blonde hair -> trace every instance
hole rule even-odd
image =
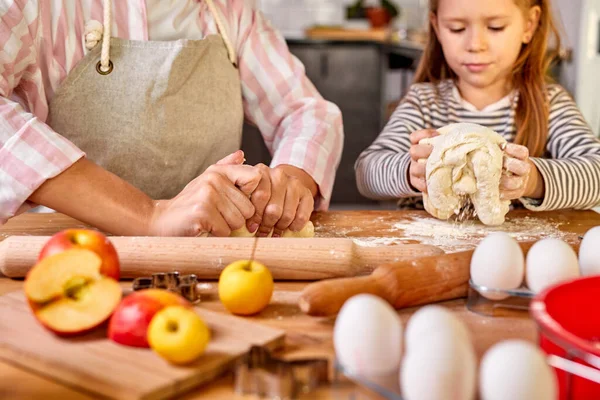
[[[517,129],[515,143],[526,146],[532,156],[543,156],[545,149],[548,132],[549,106],[546,95],[546,85],[550,79],[547,74],[551,63],[557,52],[548,53],[548,42],[552,37],[556,51],[560,51],[560,35],[553,17],[550,0],[514,0],[525,14],[531,7],[538,6],[541,10],[539,22],[530,42],[523,45],[512,71],[512,86],[519,94],[519,98],[515,117]],[[415,83],[428,82],[435,83],[445,79],[457,79],[456,75],[449,66],[444,57],[441,45],[430,21],[429,28],[429,37],[417,70],[415,78]],[[439,0],[430,0],[430,13],[437,15]]]

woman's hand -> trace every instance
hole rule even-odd
[[[150,221],[149,234],[155,236],[197,236],[210,233],[215,236],[229,236],[232,230],[241,228],[247,220],[255,214],[255,209],[250,199],[251,195],[260,184],[262,177],[261,172],[254,167],[246,165],[235,165],[236,159],[225,162],[220,162],[210,167],[202,174],[191,182],[175,197],[169,200],[160,200],[155,203],[153,214]]]
[[[250,232],[257,232],[257,236],[265,237],[273,230],[272,237],[280,237],[285,230],[300,231],[308,221],[314,207],[314,200],[312,191],[304,184],[300,178],[293,175],[283,166],[271,168],[263,164],[259,164],[254,167],[260,172],[262,178],[256,189],[252,194],[250,199],[255,209],[254,213],[247,223],[247,227]]]
[[[439,135],[439,133],[432,129],[425,129],[423,130],[415,131],[410,136],[411,146],[410,150],[411,162],[409,170],[409,182],[414,188],[424,193],[427,193],[426,174],[426,161],[434,148],[430,145],[418,143],[424,139],[434,137]]]
[[[505,149],[505,155],[503,163],[503,173],[500,182],[500,198],[503,200],[512,200],[524,197],[539,198],[543,197],[544,192],[543,181],[535,165],[529,158],[529,152],[527,147],[520,145],[509,143]]]

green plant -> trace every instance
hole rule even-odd
[[[363,4],[363,0],[357,0],[354,4],[348,7],[347,6],[347,10],[346,15],[348,19],[356,19],[365,18],[365,13]]]
[[[395,4],[388,0],[381,0],[381,6],[387,10],[391,17],[392,18],[393,18],[397,17],[400,13],[400,12],[398,8]]]

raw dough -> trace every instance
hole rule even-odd
[[[284,231],[282,237],[295,238],[309,238],[315,236],[314,231],[314,227],[313,222],[309,221],[299,232],[294,232],[288,229]],[[245,224],[243,227],[237,230],[233,231],[230,235],[230,237],[253,237],[256,235],[248,231],[248,230]],[[272,232],[267,236],[271,237]]]
[[[498,225],[502,224],[509,209],[510,201],[501,201],[499,185],[502,173],[503,157],[502,145],[506,144],[506,140],[492,130],[481,125],[469,123],[458,123],[448,125],[437,130],[440,136],[423,140],[419,143],[427,143],[433,145],[433,151],[426,163],[426,177],[428,194],[423,194],[424,205],[426,210],[435,217],[444,220],[459,212],[467,201],[471,199],[477,216],[485,225]]]

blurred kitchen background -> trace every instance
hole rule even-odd
[[[386,122],[389,115],[410,85],[421,54],[423,41],[426,37],[428,0],[246,0],[263,12],[285,38],[292,53],[303,62],[308,76],[322,95],[339,106],[343,114],[345,133],[344,152],[337,174],[330,209],[365,209],[394,208],[394,202],[376,202],[362,197],[356,188],[353,165],[358,156],[377,136]],[[553,5],[562,29],[563,46],[552,72],[553,77],[572,94],[595,133],[600,134],[600,6],[600,0],[554,0]],[[246,125],[244,129],[243,147],[248,163],[270,163],[270,156],[256,128]]]

